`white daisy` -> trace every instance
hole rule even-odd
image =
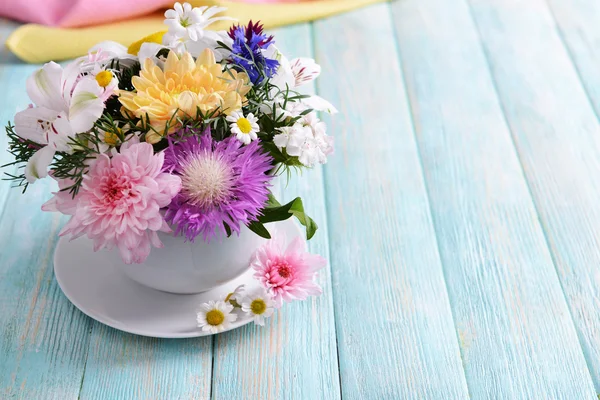
[[[236,138],[241,142],[247,145],[252,141],[258,139],[257,133],[260,129],[258,124],[258,120],[251,112],[246,116],[244,116],[242,111],[233,111],[226,119],[230,124],[231,131],[236,134]]]
[[[166,18],[164,22],[168,27],[168,32],[165,39],[169,43],[178,40],[187,40],[196,41],[211,33],[204,29],[218,20],[232,20],[232,18],[226,17],[213,17],[217,14],[226,10],[226,8],[220,7],[208,7],[206,6],[193,8],[189,3],[182,3],[176,2],[173,9],[167,10],[164,14]]]
[[[100,97],[105,102],[110,96],[115,95],[118,88],[119,81],[116,75],[112,70],[103,68],[99,65],[96,65],[90,73],[100,87],[103,92]]]
[[[270,297],[264,289],[260,289],[246,296],[242,301],[242,309],[248,316],[253,318],[255,324],[264,326],[265,319],[273,315],[275,303]]]
[[[204,332],[217,333],[221,332],[229,328],[231,323],[237,320],[237,314],[232,313],[233,306],[222,301],[210,301],[207,303],[200,304],[200,309],[197,315],[198,328],[199,326]]]
[[[245,290],[245,285],[241,284],[243,285],[238,286],[233,292],[229,293],[225,299],[225,302],[228,302],[236,307],[242,307],[240,306]]]

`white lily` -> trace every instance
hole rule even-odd
[[[270,83],[277,87],[279,90],[284,91],[288,89],[295,89],[311,82],[319,76],[322,68],[316,63],[314,59],[306,58],[296,58],[289,61],[275,46],[271,46],[264,51],[267,58],[274,58],[278,60],[280,64],[276,74],[271,78]],[[301,99],[299,103],[304,104],[304,109],[294,105],[297,115],[293,112],[289,112],[290,116],[296,116],[306,109],[312,109],[316,111],[322,111],[331,114],[339,112],[331,103],[319,96],[312,95],[307,98]],[[278,103],[283,103],[283,101],[279,102],[278,99],[273,100]]]
[[[104,110],[104,103],[101,97],[103,89],[93,77],[80,77],[81,59],[69,64],[65,69],[53,62],[48,63],[27,79],[27,93],[35,105],[17,113],[15,117],[15,131],[21,137],[44,146],[33,155],[26,166],[25,173],[28,182],[32,183],[37,179],[47,176],[47,170],[56,151],[71,152],[70,139],[78,133],[86,132],[91,129]]]

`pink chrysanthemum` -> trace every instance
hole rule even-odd
[[[319,295],[322,291],[320,287],[314,280],[317,271],[326,265],[326,261],[323,257],[307,252],[305,241],[300,237],[295,238],[285,249],[286,238],[283,234],[270,240],[255,252],[251,265],[255,272],[254,277],[258,279],[272,297],[279,308],[283,301],[288,302],[295,300],[304,300],[311,295]]]
[[[245,146],[234,137],[228,137],[221,141],[213,141],[209,129],[199,135],[189,136],[180,142],[171,144],[166,150],[164,170],[180,176],[182,181],[182,189],[169,205],[165,218],[171,224],[177,226],[176,233],[184,233],[189,241],[202,234],[204,241],[209,242],[211,238],[223,236],[226,232],[225,225],[233,232],[239,233],[241,226],[256,220],[268,199],[269,181],[273,178],[266,173],[272,168],[272,158],[263,152],[257,141]]]
[[[70,235],[74,239],[85,234],[94,241],[94,249],[118,247],[124,263],[142,263],[150,253],[151,246],[163,247],[156,231],[171,232],[160,213],[160,208],[167,206],[181,188],[181,181],[179,177],[167,173],[161,172],[164,160],[164,153],[154,154],[152,145],[130,141],[121,146],[120,153],[114,151],[112,158],[102,153],[93,161],[78,193],[74,200],[67,191],[54,192],[54,197],[41,207],[46,211],[58,211],[72,216],[59,235]],[[59,181],[59,188],[69,187],[70,181]]]

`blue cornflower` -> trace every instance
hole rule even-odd
[[[278,60],[266,58],[262,52],[274,43],[273,36],[268,36],[263,33],[263,25],[259,23],[254,24],[251,20],[247,27],[238,25],[231,28],[228,35],[233,39],[232,52],[232,63],[246,72],[253,84],[259,84],[266,78],[272,77],[277,71],[279,64]]]

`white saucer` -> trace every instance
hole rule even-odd
[[[139,284],[129,278],[115,265],[108,260],[105,251],[92,252],[92,241],[82,238],[72,241],[61,237],[57,246],[54,257],[55,275],[59,285],[66,296],[78,309],[95,320],[122,331],[145,336],[164,338],[185,338],[211,335],[197,327],[196,314],[200,304],[204,302],[222,300],[239,285],[244,284],[250,290],[258,286],[251,269],[232,281],[219,287],[203,293],[190,295],[173,294],[155,290]],[[294,222],[290,220],[272,224],[278,234],[286,234],[288,242],[302,234],[300,230]],[[231,324],[230,330],[244,325],[252,321],[240,312],[237,321]]]

